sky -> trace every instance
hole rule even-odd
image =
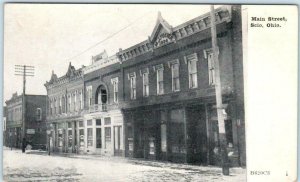
[[[4,101],[10,99],[13,93],[22,94],[22,77],[14,75],[15,69],[15,65],[29,65],[35,67],[35,77],[27,77],[26,88],[26,94],[35,94],[46,95],[45,83],[50,80],[52,70],[60,77],[66,73],[70,61],[74,65],[76,69],[83,65],[87,66],[91,64],[91,57],[105,50],[111,56],[118,52],[119,48],[125,49],[147,39],[151,34],[156,23],[158,12],[160,11],[163,17],[170,25],[174,27],[209,11],[211,6],[205,5],[135,5],[83,4],[5,4],[4,17],[4,92],[3,97]],[[86,50],[94,45],[95,46],[87,51]]]

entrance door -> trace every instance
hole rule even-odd
[[[98,149],[102,148],[102,141],[101,132],[101,128],[96,128],[96,149]]]
[[[188,147],[187,160],[188,163],[203,164],[207,164],[208,152],[207,139],[206,122],[205,107],[203,106],[195,106],[192,108],[187,108],[187,143]]]
[[[122,154],[121,143],[122,143],[121,139],[122,133],[122,127],[120,126],[114,126],[114,154],[117,156],[121,156]]]

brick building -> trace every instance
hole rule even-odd
[[[218,124],[216,110],[216,101],[214,81],[214,63],[212,59],[211,43],[210,14],[207,13],[175,27],[170,26],[159,13],[156,25],[151,35],[147,40],[124,50],[120,49],[117,54],[120,60],[121,79],[119,81],[123,97],[119,104],[123,114],[124,122],[125,155],[131,157],[201,164],[209,164],[216,165],[220,160],[219,151]],[[224,107],[225,123],[229,155],[232,165],[245,165],[245,129],[244,121],[242,45],[241,14],[240,6],[224,6],[215,10],[216,18],[222,93]]]
[[[39,148],[44,149],[46,145],[46,95],[25,95],[25,128],[23,128],[22,121],[23,102],[22,95],[18,95],[17,93],[12,94],[12,98],[6,101],[6,129],[4,135],[6,139],[5,145],[13,147],[20,148],[22,143],[22,131],[25,130],[25,134],[26,140],[28,144],[32,145],[33,148]]]
[[[49,137],[50,142],[51,150],[61,152],[68,152],[70,153],[79,151],[84,148],[84,144],[81,141],[82,135],[79,130],[83,123],[83,102],[84,93],[82,68],[76,70],[74,66],[70,63],[67,71],[65,75],[58,77],[53,71],[52,73],[50,81],[45,83],[45,86],[47,90],[47,118],[48,130],[52,132]]]

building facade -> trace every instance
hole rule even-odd
[[[122,83],[123,99],[119,104],[123,114],[124,120],[125,156],[132,157],[190,163],[218,165],[220,158],[219,148],[218,125],[216,106],[214,63],[212,57],[211,31],[210,14],[208,13],[175,27],[170,26],[159,14],[156,25],[151,36],[146,40],[125,50],[119,50],[118,55],[120,62]],[[241,16],[240,6],[224,6],[215,10],[216,15],[217,37],[219,53],[220,71],[225,122],[226,135],[231,166],[245,165],[245,135],[243,91],[243,70]]]
[[[45,149],[46,145],[46,96],[42,95],[25,95],[25,103],[23,106],[23,96],[16,93],[12,94],[12,98],[6,101],[6,128],[4,134],[6,140],[5,145],[9,147],[21,148],[22,140],[22,132],[25,131],[25,137],[28,144],[37,149]],[[23,114],[22,113],[25,105],[25,125],[23,125]]]
[[[49,136],[50,150],[58,152],[76,153],[84,150],[84,144],[81,139],[82,135],[80,129],[83,124],[84,86],[82,68],[76,70],[74,66],[70,63],[66,74],[61,77],[57,77],[57,75],[52,72],[51,79],[44,84],[47,90],[47,123],[48,131],[50,131]]]
[[[75,152],[89,154],[113,155],[158,160],[199,164],[206,165],[218,165],[220,161],[218,121],[216,106],[215,79],[215,65],[212,51],[210,14],[206,13],[175,27],[168,24],[159,13],[153,33],[144,41],[124,50],[120,49],[116,55],[108,57],[105,51],[92,57],[92,64],[77,70],[70,64],[66,75],[59,78],[53,73],[50,81],[46,83],[48,99],[47,119],[51,133],[49,138],[52,150],[63,152]],[[232,166],[246,166],[243,78],[243,64],[241,14],[241,6],[223,6],[215,10],[218,48],[219,52],[220,72],[228,155]]]
[[[123,116],[119,107],[120,98],[122,100],[121,84],[119,80],[121,79],[120,64],[117,56],[116,55],[108,57],[105,51],[98,55],[94,56],[91,65],[84,68],[84,73],[85,99],[85,104],[84,125],[82,129],[82,132],[86,133],[85,138],[86,148],[85,152],[89,154],[95,154],[124,156],[124,140],[123,135],[124,131],[123,122]]]

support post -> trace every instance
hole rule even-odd
[[[219,62],[218,58],[219,50],[217,44],[217,35],[216,31],[215,14],[214,7],[212,4],[210,13],[211,19],[211,25],[212,45],[213,55],[215,74],[215,84],[216,98],[217,114],[218,118],[219,136],[219,142],[221,154],[222,162],[222,171],[223,175],[229,175],[229,167],[227,149],[227,145],[225,129],[225,124],[223,114],[222,94],[220,75]]]

